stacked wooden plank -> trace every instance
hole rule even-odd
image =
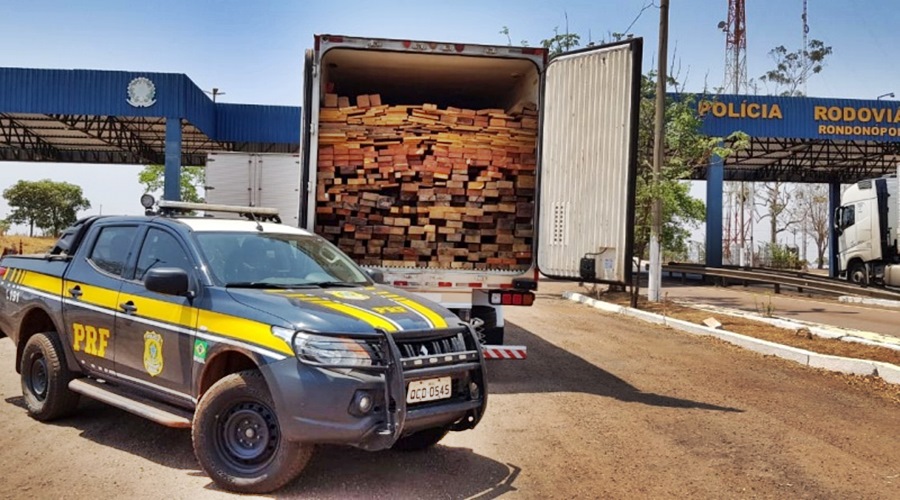
[[[509,112],[502,109],[475,110],[454,108],[439,109],[436,105],[384,105],[378,95],[357,96],[353,106],[348,98],[327,93],[320,111],[318,135],[316,231],[336,244],[360,264],[394,267],[422,267],[448,269],[525,269],[531,264],[533,238],[537,124],[535,105],[527,104]]]

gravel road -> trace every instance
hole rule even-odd
[[[338,447],[320,447],[303,476],[274,496],[341,499],[364,498],[624,498],[649,497],[745,498],[897,498],[900,484],[900,407],[840,377],[739,350],[728,345],[613,316],[543,293],[534,307],[509,311],[508,343],[528,345],[528,361],[491,362],[489,412],[476,430],[451,434],[436,448],[426,453],[364,452]],[[231,496],[217,489],[195,463],[188,431],[167,429],[105,405],[84,399],[77,417],[43,425],[26,416],[13,363],[14,347],[7,338],[0,342],[0,464],[0,495],[11,498],[198,498]]]

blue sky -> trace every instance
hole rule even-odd
[[[219,88],[224,91],[223,102],[300,105],[303,55],[316,33],[326,33],[505,45],[507,39],[498,32],[506,25],[514,43],[527,39],[533,46],[551,35],[554,25],[564,31],[567,12],[569,31],[598,41],[629,26],[648,0],[497,1],[493,0],[418,1],[394,0],[389,2],[337,0],[321,2],[287,1],[171,0],[138,2],[87,0],[72,1],[0,0],[0,66],[131,70],[185,73],[203,89]],[[900,43],[900,13],[883,0],[809,0],[810,38],[819,38],[835,48],[824,72],[807,85],[810,96],[868,98],[894,91],[900,97],[900,67],[894,63],[892,48]],[[726,18],[727,0],[673,0],[670,18],[670,57],[674,57],[689,91],[721,84],[724,64],[724,35],[715,25]],[[138,213],[137,167],[0,163],[0,190],[20,179],[52,178],[81,184],[97,212]],[[772,66],[766,53],[777,44],[793,49],[802,45],[801,0],[747,0],[748,74],[756,78]],[[658,10],[650,7],[634,24],[629,32],[645,38],[645,70],[654,66],[657,42]],[[0,201],[0,218],[9,210]]]

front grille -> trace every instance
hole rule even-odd
[[[409,358],[459,353],[467,351],[465,340],[462,333],[435,339],[420,340],[398,341],[397,345],[403,359]]]
[[[452,365],[471,362],[477,362],[479,358],[477,341],[463,329],[454,331],[432,332],[417,332],[407,336],[400,334],[395,336],[395,341],[401,357],[401,362],[404,369],[446,365]]]

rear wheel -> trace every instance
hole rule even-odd
[[[472,316],[480,319],[484,322],[481,332],[485,345],[502,345],[504,338],[504,326],[497,326],[497,313],[495,307],[485,306],[473,306],[471,312]]]
[[[866,267],[862,262],[854,261],[849,266],[847,273],[847,281],[860,285],[864,285],[868,284],[868,273]]]
[[[261,373],[256,370],[249,370],[227,376],[216,382],[202,398],[196,410],[192,428],[192,439],[195,454],[201,465],[215,483],[228,490],[243,493],[266,493],[278,489],[298,476],[308,463],[312,454],[311,446],[285,440],[281,433],[272,398]]]
[[[29,414],[34,418],[41,421],[48,421],[68,415],[78,406],[79,395],[68,388],[69,383],[74,377],[65,364],[64,355],[57,334],[53,332],[37,333],[29,338],[24,348],[20,366],[21,380],[24,400]]]
[[[398,439],[391,449],[402,451],[420,451],[431,447],[437,444],[440,440],[444,438],[449,431],[445,426],[436,428],[426,429]]]

